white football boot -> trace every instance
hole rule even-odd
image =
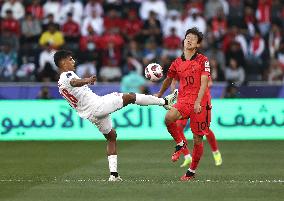
[[[111,174],[108,180],[110,182],[119,182],[123,181],[121,177],[120,176],[116,177],[112,175]]]
[[[178,89],[175,89],[174,92],[164,97],[166,98],[163,99],[167,100],[168,104],[163,106],[166,110],[170,110],[174,104],[177,99],[178,95]]]

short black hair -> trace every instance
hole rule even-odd
[[[65,50],[58,50],[54,55],[54,61],[57,67],[58,66],[59,68],[59,64],[61,60],[73,55],[71,51]]]
[[[186,31],[185,37],[185,39],[187,35],[190,34],[196,35],[198,38],[198,44],[200,44],[202,42],[203,38],[203,33],[198,30],[198,28],[194,27],[192,28],[191,28]]]

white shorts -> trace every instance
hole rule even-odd
[[[123,102],[122,95],[124,94],[115,92],[114,93],[108,94],[100,98],[98,103],[95,104],[94,112],[92,114],[88,119],[90,121],[94,124],[96,125],[100,132],[104,133],[102,134],[107,134],[111,131],[112,127],[112,121],[110,115],[112,113],[122,108],[123,106]]]

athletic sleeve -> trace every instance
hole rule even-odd
[[[65,83],[66,84],[70,86],[71,86],[70,82],[73,78],[77,79],[81,79],[74,73],[75,72],[69,71],[67,72],[66,72],[62,75]]]
[[[173,61],[168,71],[167,76],[167,77],[172,78],[176,80],[179,80],[177,72],[177,69],[178,63],[176,59],[175,61]]]
[[[206,76],[210,77],[210,66],[209,61],[207,57],[204,57],[204,58],[201,63],[201,68],[202,70],[201,75],[208,75]]]

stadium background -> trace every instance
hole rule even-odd
[[[284,44],[283,31],[284,3],[280,0],[131,0],[65,0],[61,1],[19,0],[1,1],[0,74],[0,167],[0,200],[168,200],[190,198],[200,200],[238,200],[283,200],[284,161],[283,156],[284,122],[283,113],[284,83]],[[57,92],[58,69],[54,64],[52,56],[57,49],[65,48],[73,51],[78,66],[76,73],[81,77],[87,77],[94,74],[98,75],[98,83],[92,87],[93,91],[101,95],[116,91],[128,92],[132,91],[151,94],[157,92],[161,83],[152,83],[144,80],[143,69],[148,63],[157,62],[163,66],[165,75],[172,60],[181,54],[181,45],[186,29],[196,26],[206,35],[201,50],[210,60],[213,84],[211,92],[214,99],[212,127],[215,131],[224,160],[223,166],[219,168],[214,167],[208,145],[201,163],[196,181],[184,184],[177,181],[183,171],[169,161],[169,157],[174,145],[163,124],[164,109],[155,106],[147,108],[131,106],[114,114],[114,121],[118,131],[118,139],[125,140],[119,142],[119,170],[125,181],[118,185],[105,182],[108,173],[104,149],[105,144],[97,130],[90,123],[81,121]],[[186,130],[187,137],[191,139],[191,132]]]

